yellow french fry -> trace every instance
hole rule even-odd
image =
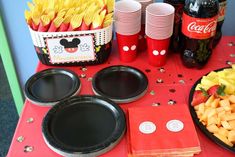
[[[62,24],[63,20],[63,18],[62,17],[58,17],[54,19],[53,22],[56,28],[57,28]]]
[[[113,18],[113,13],[108,13],[110,14],[106,14],[104,21],[108,20],[112,20]]]
[[[72,27],[72,29],[75,29],[81,26],[83,17],[83,14],[79,14],[81,15],[75,15],[71,18],[71,22],[70,23]]]
[[[31,2],[27,2],[27,4],[30,10],[33,11],[35,7]]]
[[[69,8],[73,7],[74,1],[72,0],[64,0],[64,8],[70,9]]]
[[[57,17],[63,18],[65,15],[67,11],[65,9],[60,11],[59,11],[57,15]]]
[[[50,10],[54,9],[55,8],[55,4],[56,4],[55,0],[49,0],[48,3],[47,9]]]
[[[100,28],[102,23],[101,16],[98,14],[96,14],[93,19],[92,26],[91,30],[92,29]]]
[[[106,14],[106,10],[103,10],[100,14],[101,20],[104,21]]]
[[[31,19],[31,12],[27,10],[26,9],[24,13],[26,21],[28,24]]]
[[[56,15],[55,10],[48,10],[47,15],[49,16],[50,20],[54,19],[55,17],[55,13]]]
[[[70,16],[72,16],[74,14],[75,10],[75,8],[71,8],[66,12],[65,17]]]
[[[50,22],[50,17],[47,15],[42,15],[41,18],[42,25],[45,26],[49,24]]]
[[[63,23],[65,23],[66,24],[71,22],[72,16],[67,16],[66,18],[65,16]]]
[[[40,0],[32,0],[33,4],[37,5],[40,4]]]
[[[50,22],[51,21],[49,16],[47,15],[43,15],[42,17],[41,15],[41,19],[43,26],[44,26],[48,25]]]
[[[103,27],[102,24],[103,24],[106,13],[106,10],[104,10],[99,14],[97,11],[96,14],[93,19],[92,25],[92,29],[98,28],[102,28]]]
[[[97,8],[97,6],[90,6],[86,11],[83,19],[84,19],[85,24],[88,26],[91,24],[95,15],[95,12]]]
[[[113,12],[114,8],[114,2],[115,4],[114,0],[107,0],[106,6],[107,4],[107,9],[108,13],[109,13]]]
[[[40,21],[40,16],[32,15],[32,19],[34,24],[37,25],[39,25]]]

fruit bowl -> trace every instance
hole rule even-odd
[[[202,88],[201,87],[201,82],[203,82],[205,77],[206,76],[210,75],[211,72],[202,77],[197,81],[195,83],[191,89],[188,102],[191,115],[194,122],[205,135],[211,140],[215,143],[228,150],[235,153],[235,146],[230,146],[224,142],[224,141],[219,138],[217,133],[212,133],[207,129],[212,129],[208,126],[206,126],[205,122],[201,119],[204,119],[201,117],[200,119],[197,112],[200,112],[196,109],[198,109],[198,107],[194,107],[196,106],[194,103],[192,106],[193,101],[195,104],[195,95],[198,95],[198,89]],[[231,68],[232,67],[225,67],[227,68],[223,68],[215,70],[214,72],[218,73]],[[197,102],[199,103],[203,103],[201,101],[203,101],[203,98],[200,98],[201,99]],[[209,92],[210,88],[209,88],[204,91],[205,92]],[[208,100],[211,99],[209,94],[207,101]],[[224,96],[220,96],[221,98]],[[208,115],[207,118],[209,117]],[[205,96],[204,94],[203,96]],[[198,100],[199,98],[197,98]],[[196,104],[198,105],[200,104]],[[200,93],[199,94],[200,96]],[[217,124],[216,125],[217,127]]]

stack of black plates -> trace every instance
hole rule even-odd
[[[92,85],[94,93],[97,95],[103,96],[112,100],[117,103],[128,103],[136,100],[142,97],[147,91],[148,84],[148,80],[145,74],[139,70],[135,68],[128,66],[123,66],[119,65],[121,66],[112,66],[104,69],[98,72],[93,78]]]
[[[80,90],[81,86],[80,80],[79,79],[77,75],[73,72],[69,70],[61,69],[48,69],[37,73],[29,78],[30,79],[26,82],[25,89],[25,94],[29,101],[30,101],[34,104],[42,106],[50,106],[54,105],[60,101],[70,97],[78,94]]]
[[[45,141],[49,148],[59,154],[64,156],[77,157],[84,157],[97,156],[106,152],[113,148],[120,140],[124,134],[126,128],[125,117],[123,112],[120,107],[110,100],[99,96],[76,96],[62,101],[51,108],[44,118],[42,126],[43,136]]]

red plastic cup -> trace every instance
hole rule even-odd
[[[142,14],[141,12],[141,23],[144,24],[145,24],[146,9],[146,7],[150,4],[154,2],[154,0],[134,0],[140,3],[142,7],[141,10]]]
[[[131,23],[134,21],[136,21],[138,18],[140,21],[141,17],[141,4],[138,2],[131,0],[133,1],[124,0],[122,0],[115,3],[114,17],[115,21]]]
[[[145,32],[148,37],[155,39],[164,39],[168,38],[172,35],[173,31],[173,24],[172,26],[164,27],[157,27],[152,25],[148,23],[146,23],[146,27]]]
[[[148,55],[148,61],[150,65],[159,67],[164,65],[166,64],[168,49],[170,41],[170,38],[164,39],[158,40],[160,39],[153,39],[147,36]]]
[[[132,23],[130,22],[141,20],[141,10],[137,11],[139,12],[131,13],[120,13],[116,11],[114,15],[114,20],[116,21],[128,23]]]
[[[124,23],[116,21],[114,23],[115,27],[115,31],[120,34],[127,35],[132,35],[140,32],[141,28],[141,21],[140,20],[133,23]]]
[[[173,25],[174,18],[174,14],[175,10],[173,6],[167,3],[153,3],[149,5],[148,5],[146,9],[146,23],[149,23],[156,26],[160,27],[164,27],[168,26]]]
[[[119,54],[120,60],[123,62],[131,62],[135,60],[137,56],[137,52],[138,42],[139,33],[132,35],[124,35],[117,33],[116,34],[118,44]]]
[[[142,24],[141,26],[141,30],[139,34],[138,47],[138,52],[142,52],[146,50],[147,48],[147,42],[145,36],[145,24]]]

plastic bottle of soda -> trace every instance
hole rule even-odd
[[[219,0],[219,12],[217,24],[216,34],[213,42],[213,48],[217,46],[217,45],[221,39],[222,35],[222,31],[220,30],[222,30],[222,26],[224,22],[226,10],[227,1],[225,0]]]
[[[181,18],[182,18],[183,11],[185,0],[164,0],[163,2],[171,4],[175,9],[174,26],[173,34],[171,38],[170,45],[170,50],[174,52],[179,52],[181,44],[180,45],[182,36],[181,33],[181,28],[182,22]]]
[[[213,41],[216,31],[217,21],[217,17],[219,9],[219,4],[218,0],[186,0],[183,14],[182,19],[182,23],[183,43],[182,41],[183,47],[181,51],[181,58],[185,66],[190,68],[195,67],[200,69],[201,68],[207,63],[212,53],[212,47]]]

